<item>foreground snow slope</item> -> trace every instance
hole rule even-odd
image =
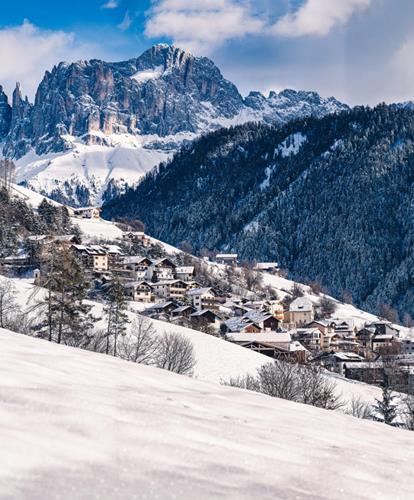
[[[121,500],[136,498],[161,499],[296,499],[390,499],[413,498],[411,475],[414,456],[414,433],[249,392],[202,382],[153,368],[133,364],[106,356],[78,350],[0,330],[0,364],[2,371],[0,382],[0,498],[40,500],[48,499],[87,500],[94,498]]]
[[[270,358],[261,354],[215,337],[198,331],[158,320],[151,320],[155,332],[161,335],[165,332],[173,332],[178,333],[189,339],[194,347],[196,362],[194,370],[194,377],[200,380],[217,383],[228,380],[232,377],[237,377],[248,373],[252,375],[256,374],[256,370],[266,363],[271,362]],[[338,396],[346,403],[356,398],[373,405],[376,398],[380,398],[381,392],[378,387],[346,379],[332,374],[328,375],[334,379]],[[23,311],[30,311],[45,292],[44,289],[33,287],[32,280],[12,279],[17,291],[18,302]],[[128,329],[132,327],[134,320],[142,310],[142,304],[130,302],[128,315],[131,322],[128,326]],[[103,304],[90,301],[95,317],[104,318]],[[105,318],[96,323],[96,329],[105,328]],[[0,281],[6,278],[0,277]]]

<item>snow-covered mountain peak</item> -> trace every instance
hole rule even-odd
[[[34,104],[24,98],[19,84],[14,90],[11,108],[4,92],[0,91],[0,138],[4,143],[3,154],[17,161],[19,180],[60,200],[75,204],[95,203],[127,185],[133,184],[147,171],[178,149],[183,143],[201,134],[223,127],[251,121],[265,121],[271,123],[283,123],[292,119],[312,115],[320,116],[349,108],[332,98],[326,100],[315,93],[288,90],[266,96],[254,91],[244,100],[235,85],[224,78],[219,69],[209,58],[196,56],[177,47],[160,43],[148,49],[140,56],[127,61],[111,63],[95,59],[70,63],[62,62],[46,72],[38,88]],[[83,150],[80,156],[74,148],[74,143]],[[122,137],[121,146],[113,138],[117,136]]]

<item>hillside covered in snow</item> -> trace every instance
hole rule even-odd
[[[411,465],[414,458],[414,435],[407,431],[241,390],[194,380],[164,371],[0,330],[1,383],[0,428],[0,489],[2,499],[44,500],[46,491],[49,499],[84,500],[95,498],[123,499],[128,498],[196,499],[228,498],[249,499],[257,497],[264,499],[346,498],[367,499],[412,498]]]

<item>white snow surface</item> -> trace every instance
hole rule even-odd
[[[278,146],[277,150],[283,157],[287,157],[297,155],[301,147],[307,140],[306,136],[299,132],[300,133],[294,133],[289,136]]]
[[[122,230],[117,227],[114,223],[101,219],[83,219],[72,217],[72,223],[78,225],[86,242],[97,239],[108,240],[112,241],[118,239],[122,238]]]
[[[173,154],[167,147],[169,143],[178,145],[187,138],[187,134],[179,134],[173,137],[160,138],[156,136],[134,136],[130,134],[117,134],[107,135],[96,131],[95,136],[103,144],[91,145],[85,144],[81,139],[70,136],[64,136],[71,148],[61,153],[50,153],[42,155],[38,155],[32,150],[16,162],[16,176],[17,182],[27,182],[30,187],[37,191],[49,194],[58,189],[65,191],[64,186],[66,181],[74,188],[79,185],[89,189],[93,197],[92,203],[101,203],[101,198],[110,180],[115,180],[120,187],[126,185],[134,185],[150,170],[161,162],[165,161]],[[161,144],[166,145],[166,149],[160,149]],[[159,146],[151,145],[155,140]]]
[[[191,379],[153,368],[126,362],[104,355],[87,352],[0,330],[0,364],[2,371],[0,382],[0,498],[11,500],[89,500],[95,498],[109,500],[142,499],[179,500],[244,499],[404,499],[413,498],[411,474],[414,457],[414,433],[363,420],[250,392]]]
[[[138,83],[142,83],[155,79],[160,78],[164,72],[164,70],[163,66],[156,66],[158,67],[151,68],[149,69],[136,72],[131,78],[138,82]]]

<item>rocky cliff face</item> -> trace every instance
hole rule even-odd
[[[6,96],[0,90],[0,139],[5,140],[3,154],[18,161],[19,180],[27,182],[36,188],[71,202],[72,193],[79,184],[91,192],[92,198],[102,198],[107,187],[111,182],[111,191],[118,180],[124,185],[138,180],[135,172],[125,172],[125,155],[117,154],[117,162],[112,153],[102,150],[105,160],[100,160],[104,168],[96,168],[97,157],[91,161],[83,146],[95,147],[93,154],[97,153],[97,148],[126,148],[129,163],[137,164],[140,175],[178,149],[184,140],[189,140],[202,133],[226,126],[251,121],[262,121],[284,123],[294,118],[312,115],[320,116],[349,108],[334,99],[324,99],[314,93],[288,90],[265,97],[259,93],[251,93],[246,99],[242,98],[235,85],[225,79],[211,60],[203,57],[196,57],[178,48],[166,45],[156,45],[137,58],[125,62],[109,63],[97,60],[61,63],[46,73],[38,88],[33,106],[23,98],[19,84],[13,93],[12,108],[8,105]],[[57,167],[56,152],[67,156]],[[25,158],[33,159],[33,152],[38,156],[35,162],[29,163]],[[66,178],[59,176],[65,168]],[[82,160],[73,166],[81,155]],[[136,155],[131,163],[131,153]],[[39,155],[44,159],[39,163]],[[116,170],[123,172],[115,175]]]
[[[205,119],[232,118],[240,112],[243,106],[243,100],[234,85],[223,78],[219,70],[208,58],[197,58],[177,48],[164,45],[158,45],[148,50],[139,58],[119,63],[107,63],[99,60],[83,61],[71,64],[61,63],[46,74],[39,86],[33,108],[27,109],[26,102],[22,101],[19,87],[15,92],[14,100],[16,108],[12,122],[12,131],[5,149],[10,156],[19,157],[32,147],[40,154],[51,151],[59,151],[65,148],[64,137],[68,135],[84,138],[87,144],[104,143],[107,135],[124,133],[136,135],[150,135],[166,136],[184,132],[198,133],[204,126]],[[24,123],[27,110],[31,127]],[[27,142],[26,149],[21,142],[24,138]]]
[[[4,92],[2,86],[0,86],[0,140],[5,138],[9,132],[11,123],[11,119],[12,109],[8,102],[8,98]]]

